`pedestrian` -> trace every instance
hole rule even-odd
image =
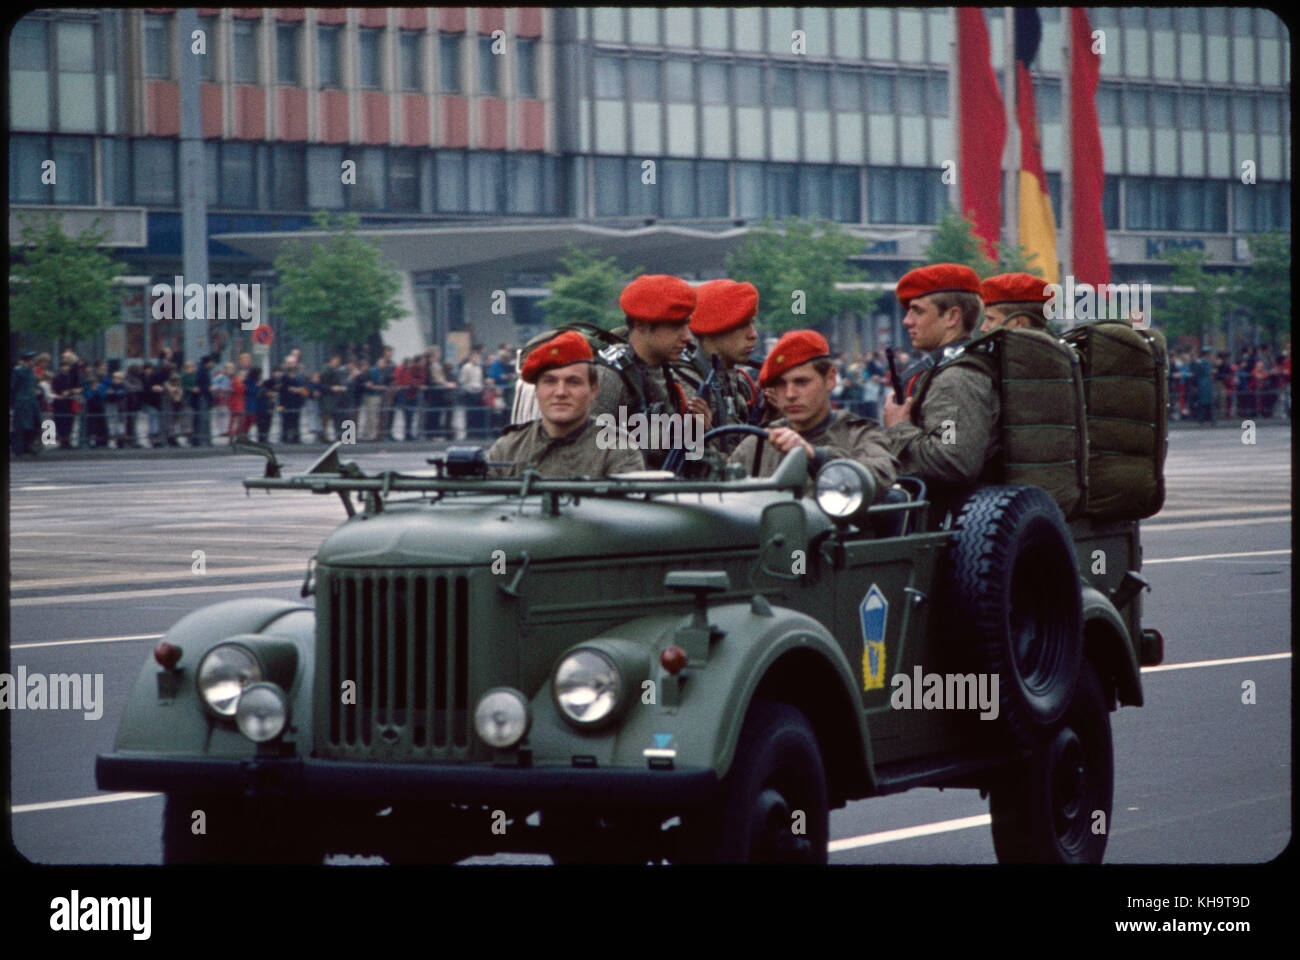
[[[80,383],[68,353],[64,353],[59,372],[53,376],[51,386],[53,394],[53,411],[57,443],[60,448],[66,449],[70,448],[73,416],[73,398],[80,393]]]
[[[165,445],[175,447],[180,445],[180,436],[183,431],[181,420],[182,412],[185,408],[185,394],[181,372],[178,368],[171,364],[167,364],[167,378],[164,382],[164,394],[161,406],[163,414],[163,436]]]
[[[322,376],[320,371],[314,371],[307,377],[307,385],[308,391],[303,409],[303,433],[304,443],[309,435],[313,443],[323,441],[324,435],[321,416],[320,405],[323,389]]]
[[[319,403],[322,437],[327,442],[337,442],[342,437],[342,421],[345,415],[346,407],[345,397],[348,390],[348,368],[342,364],[342,357],[336,352],[331,355],[325,368],[320,375],[320,396]]]
[[[114,370],[103,383],[102,388],[110,448],[123,448],[127,446],[126,422],[123,412],[125,410],[127,394],[124,370]]]
[[[1210,361],[1210,350],[1203,350],[1198,360],[1192,365],[1190,373],[1194,403],[1194,414],[1196,421],[1204,423],[1212,423],[1213,419],[1214,388],[1214,368]]]
[[[280,390],[282,370],[276,367],[270,376],[262,378],[258,369],[253,370],[259,375],[255,393],[256,399],[255,421],[257,426],[257,438],[260,443],[271,443],[273,419],[280,404]]]
[[[94,367],[84,387],[85,416],[87,445],[92,448],[107,448],[109,441],[105,410],[105,400],[108,384],[107,364],[100,360]]]
[[[201,360],[195,375],[195,386],[190,396],[190,403],[194,425],[193,443],[198,446],[210,446],[212,442],[210,413],[212,406],[211,379],[216,370],[216,357],[206,354]]]
[[[447,365],[443,360],[441,348],[435,345],[426,350],[427,364],[427,382],[425,392],[425,412],[424,435],[425,439],[444,435],[449,426],[451,409],[454,396],[453,377]]]
[[[227,431],[228,438],[232,441],[236,438],[246,437],[250,424],[250,415],[248,411],[250,390],[248,381],[249,369],[234,369],[231,364],[231,390],[228,398],[229,424]]]
[[[35,455],[33,443],[40,428],[40,389],[34,366],[37,355],[35,351],[25,350],[20,354],[20,362],[12,371],[10,383],[10,404],[13,414],[11,433],[11,451],[14,456]]]
[[[480,428],[480,411],[483,386],[483,372],[480,348],[472,347],[469,355],[459,369],[458,378],[457,413],[461,421],[456,431],[456,440],[476,435]]]
[[[279,377],[279,404],[282,410],[282,430],[280,436],[282,442],[297,444],[301,442],[300,432],[302,411],[310,392],[306,380],[298,366],[296,360],[289,360]]]
[[[374,441],[378,439],[381,422],[382,407],[387,388],[384,368],[385,358],[380,356],[369,368],[360,380],[362,392],[359,429],[361,441]]]

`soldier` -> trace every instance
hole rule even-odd
[[[758,394],[756,384],[739,365],[748,359],[758,339],[754,321],[758,306],[758,292],[751,283],[720,279],[703,284],[696,289],[696,305],[688,328],[698,339],[698,344],[687,348],[671,367],[697,396],[701,396],[710,405],[713,425],[748,424],[750,412],[757,404]],[[702,395],[702,388],[712,372],[714,356],[721,367],[707,395]],[[724,438],[728,450],[734,449],[741,437]]]
[[[642,275],[631,282],[620,295],[619,304],[628,321],[628,343],[613,346],[601,351],[601,363],[596,365],[598,389],[591,407],[591,415],[611,414],[620,425],[633,415],[694,414],[703,417],[706,430],[712,423],[712,414],[703,398],[688,397],[669,369],[669,362],[677,359],[690,342],[689,319],[696,306],[696,294],[689,284],[679,278],[665,275]],[[660,468],[669,451],[665,449],[643,450],[647,464],[653,468]],[[683,422],[681,436],[687,435]]]
[[[16,456],[33,454],[33,439],[40,428],[40,391],[37,380],[32,368],[32,362],[37,356],[36,351],[26,350],[20,354],[20,363],[13,369],[10,385],[10,404],[13,411],[11,442],[12,453]]]
[[[980,288],[980,294],[984,307],[984,320],[980,328],[981,334],[990,332],[999,327],[1034,329],[1048,331],[1049,327],[1044,312],[1044,305],[1049,298],[1047,280],[1026,273],[1012,273],[994,276],[983,281]]]
[[[1001,405],[990,374],[968,363],[956,363],[978,322],[981,309],[979,278],[971,268],[955,264],[936,264],[912,270],[898,282],[896,293],[906,313],[903,322],[920,356],[904,374],[908,397],[902,405],[889,392],[882,415],[893,453],[899,460],[901,474],[921,477],[942,496],[992,478],[999,446],[995,429]]]
[[[768,390],[782,416],[768,428],[768,440],[762,443],[757,436],[746,436],[728,460],[744,465],[753,477],[771,476],[785,454],[799,445],[807,452],[809,479],[804,495],[811,495],[816,472],[830,459],[849,458],[861,463],[874,474],[879,496],[891,486],[897,473],[897,462],[889,449],[885,433],[875,422],[841,410],[831,410],[831,392],[837,380],[826,339],[811,329],[786,332],[773,348],[760,371],[759,386]]]
[[[577,332],[565,331],[530,351],[521,370],[522,380],[536,387],[536,396],[541,415],[539,419],[510,426],[486,453],[489,461],[512,461],[510,468],[492,468],[494,477],[518,476],[530,465],[547,479],[581,476],[596,477],[644,469],[644,459],[625,432],[617,431],[613,445],[601,442],[608,432],[597,429],[589,415],[598,382],[595,356],[585,338]]]

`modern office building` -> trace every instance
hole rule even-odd
[[[521,325],[538,324],[540,287],[570,243],[591,247],[625,264],[700,279],[721,274],[723,258],[764,215],[818,217],[840,222],[861,237],[866,278],[888,285],[917,259],[949,196],[940,174],[953,153],[950,113],[951,8],[529,8],[200,8],[205,51],[181,37],[175,9],[37,10],[19,20],[10,34],[10,235],[23,213],[56,211],[74,231],[98,216],[124,264],[123,322],[94,349],[113,359],[151,353],[181,331],[149,316],[149,287],[181,273],[180,56],[199,56],[211,281],[271,282],[275,255],[287,238],[310,228],[313,211],[352,211],[402,275],[405,317],[384,335],[402,356],[427,344],[514,341]],[[1089,11],[1093,28],[1106,36],[1098,108],[1107,174],[1104,207],[1114,280],[1162,282],[1170,270],[1158,257],[1169,246],[1197,246],[1216,270],[1242,266],[1249,232],[1290,228],[1290,46],[1283,24],[1271,11],[1247,8],[1097,8]],[[1059,222],[1061,8],[1042,8],[1043,37],[1034,73],[1045,164]],[[867,346],[890,334],[896,315],[850,319],[840,332]],[[985,10],[1001,81],[1003,8]],[[42,163],[54,159],[58,181],[44,183]],[[507,312],[491,309],[495,292],[507,293]],[[1248,161],[1257,182],[1242,182]]]

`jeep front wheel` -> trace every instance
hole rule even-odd
[[[695,824],[688,832],[692,860],[728,863],[827,863],[829,818],[826,778],[820,748],[814,731],[802,712],[789,704],[759,700],[750,707],[730,771],[722,784],[722,799],[709,813],[697,818],[683,818]]]
[[[1113,749],[1106,698],[1094,668],[1086,662],[1081,669],[1078,688],[1062,723],[1053,731],[1042,736],[1027,761],[1022,761],[990,786],[990,804],[994,845],[999,863],[1100,863],[1105,849],[1112,811],[1113,789]]]

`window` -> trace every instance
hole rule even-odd
[[[57,204],[76,204],[89,205],[95,203],[94,143],[91,137],[52,137],[52,157],[59,173],[53,189],[53,201]]]
[[[87,22],[61,21],[56,26],[58,77],[58,129],[69,132],[94,132],[97,128],[97,108],[94,39],[94,25]]]
[[[511,213],[533,214],[543,212],[542,193],[543,173],[541,155],[516,153],[508,156],[508,173],[507,210]]]
[[[1036,84],[1035,99],[1039,123],[1059,123],[1061,119],[1061,93],[1059,83],[1043,83]]]
[[[1252,133],[1256,132],[1255,107],[1256,102],[1255,97],[1248,94],[1239,94],[1233,97],[1233,129],[1239,133]]]
[[[734,165],[736,189],[737,215],[746,218],[761,218],[766,212],[763,177],[763,165],[758,163],[738,163]]]
[[[1201,130],[1203,126],[1202,96],[1199,92],[1184,90],[1179,97],[1179,103],[1181,111],[1180,120],[1180,127],[1185,130]]]
[[[622,99],[624,95],[624,62],[618,58],[602,56],[594,57],[595,97],[599,99]]]
[[[234,74],[233,79],[235,83],[255,84],[260,82],[258,32],[260,24],[256,21],[239,19],[232,22],[232,34],[234,58]]]
[[[176,140],[136,140],[133,145],[133,202],[144,205],[175,205],[177,201],[176,152]]]
[[[1227,8],[1217,7],[1205,8],[1206,32],[1212,35],[1227,36]]]
[[[9,138],[9,196],[12,203],[47,203],[51,200],[49,187],[41,183],[41,165],[50,155],[47,137],[14,135]],[[129,202],[129,196],[117,198],[117,202]],[[123,169],[128,165],[122,164]]]
[[[382,87],[381,53],[382,31],[378,29],[363,29],[359,30],[358,50],[359,54],[359,87],[366,89],[378,89]]]
[[[727,66],[717,63],[702,63],[699,68],[699,92],[701,104],[719,105],[728,103],[727,80]]]
[[[304,146],[293,144],[277,144],[272,147],[272,207],[282,209],[294,209],[301,210],[307,206],[306,182],[306,155]]]
[[[399,46],[401,89],[405,91],[423,91],[423,73],[421,53],[422,33],[415,31],[402,31],[399,36]]]
[[[438,151],[435,158],[438,207],[439,211],[448,212],[459,212],[468,209],[468,200],[466,188],[464,154],[453,151]]]
[[[50,129],[48,26],[46,22],[24,17],[14,25],[10,38],[10,93],[11,127],[19,129]]]
[[[215,78],[215,66],[219,58],[217,44],[218,17],[213,16],[201,16],[198,21],[205,38],[205,53],[198,58],[199,76],[202,81],[212,82]]]
[[[808,70],[803,72],[803,109],[823,110],[827,109],[829,104],[829,78],[827,72],[823,70]]]
[[[340,28],[336,26],[328,26],[320,25],[318,29],[318,80],[320,89],[337,88],[342,87],[342,70],[339,44]]]
[[[770,105],[774,107],[794,107],[796,103],[796,72],[792,69],[775,67],[768,69],[769,82],[771,87],[770,100]]]
[[[832,212],[831,178],[829,167],[817,165],[805,165],[800,168],[799,177],[800,216],[830,219]]]
[[[1281,120],[1283,105],[1281,97],[1277,95],[1263,94],[1259,100],[1259,128],[1261,133],[1268,134],[1278,134],[1281,130]]]
[[[145,64],[145,77],[169,79],[173,76],[171,52],[172,46],[170,41],[171,25],[171,17],[147,13],[144,18]]]
[[[728,199],[727,166],[724,162],[699,161],[697,165],[698,185],[698,198],[699,216],[706,218],[725,218],[728,214]]]
[[[862,74],[838,72],[833,75],[832,88],[832,99],[834,107],[838,110],[845,110],[856,111],[862,109],[863,105],[862,88]]]
[[[894,112],[894,79],[892,75],[871,72],[868,76],[868,104],[870,113],[879,114],[889,114]]]
[[[1202,31],[1201,18],[1201,9],[1193,7],[1185,7],[1177,9],[1177,16],[1178,26],[1181,31],[1191,33],[1198,33]]]
[[[903,74],[898,80],[898,107],[900,115],[909,116],[917,116],[922,115],[924,108],[924,95],[923,80],[920,76]]]
[[[389,152],[388,161],[388,176],[387,209],[397,211],[415,211],[420,209],[419,169],[419,160],[417,151],[410,149],[397,149]]]
[[[1252,10],[1247,7],[1231,7],[1231,15],[1232,35],[1239,37],[1252,37]]]
[[[440,34],[439,41],[440,63],[440,92],[450,94],[461,93],[461,46],[462,37],[458,34]]]
[[[696,95],[693,66],[692,62],[681,60],[667,60],[664,65],[664,74],[666,93],[666,99],[672,102],[694,102]]]
[[[767,201],[766,213],[779,218],[799,216],[796,167],[791,164],[768,164],[765,170]]]
[[[277,55],[277,83],[295,85],[300,82],[299,61],[299,44],[300,24],[287,24],[281,23],[276,25]]]
[[[257,207],[256,186],[257,182],[254,159],[254,145],[249,143],[222,142],[220,152],[220,194],[223,207],[250,209]]]
[[[537,51],[538,47],[535,39],[520,38],[516,40],[517,60],[517,96],[521,98],[537,98],[538,92]]]
[[[307,175],[308,207],[315,209],[339,209],[344,207],[343,190],[340,175],[343,158],[343,148],[330,146],[309,146],[306,151],[307,163]]]
[[[664,159],[662,163],[662,180],[664,208],[663,213],[665,217],[677,219],[694,218],[697,214],[695,164],[689,160],[674,160]]]
[[[1099,125],[1106,126],[1120,125],[1120,93],[1118,88],[1106,85],[1100,85],[1098,89],[1096,103]]]
[[[490,36],[478,38],[478,71],[479,83],[478,92],[483,95],[498,96],[500,92],[499,75],[500,55],[493,52],[493,41]]]
[[[616,157],[596,157],[594,160],[595,216],[602,217],[625,215],[627,210],[627,188],[623,159]]]
[[[1220,93],[1209,93],[1207,97],[1207,126],[1210,131],[1224,132],[1228,130],[1228,104],[1227,95]]]
[[[1170,91],[1158,90],[1153,93],[1151,102],[1152,110],[1152,119],[1155,127],[1163,129],[1173,128],[1175,124],[1174,95]]]
[[[631,44],[646,45],[660,45],[659,9],[651,7],[632,7],[628,9],[629,21],[629,40]]]
[[[689,8],[669,8],[665,10],[666,30],[666,45],[677,47],[692,47],[694,43],[693,19],[694,11]]]
[[[727,49],[730,44],[728,10],[724,8],[706,8],[699,8],[700,24],[700,47],[712,49]]]
[[[375,147],[363,148],[353,146],[347,149],[347,156],[356,161],[356,183],[347,187],[345,193],[348,209],[372,211],[382,209],[385,201],[386,185],[385,167],[388,154],[384,149]]]
[[[849,167],[834,167],[832,171],[832,201],[831,218],[841,223],[858,223],[860,219],[860,185],[858,168]]]
[[[734,86],[733,99],[736,106],[742,107],[763,105],[760,69],[756,66],[739,65],[733,68],[733,78]]]
[[[1144,128],[1149,127],[1148,106],[1148,92],[1144,89],[1130,89],[1125,90],[1124,105],[1125,125],[1129,127]]]
[[[928,108],[927,113],[933,117],[948,117],[948,80],[944,75],[930,74],[927,84]]]
[[[630,98],[639,101],[656,101],[660,99],[660,62],[655,60],[632,58],[627,61],[627,79]]]
[[[500,153],[471,152],[468,156],[468,188],[469,210],[473,212],[500,212],[503,208],[500,195],[500,189],[504,182],[504,156]]]

